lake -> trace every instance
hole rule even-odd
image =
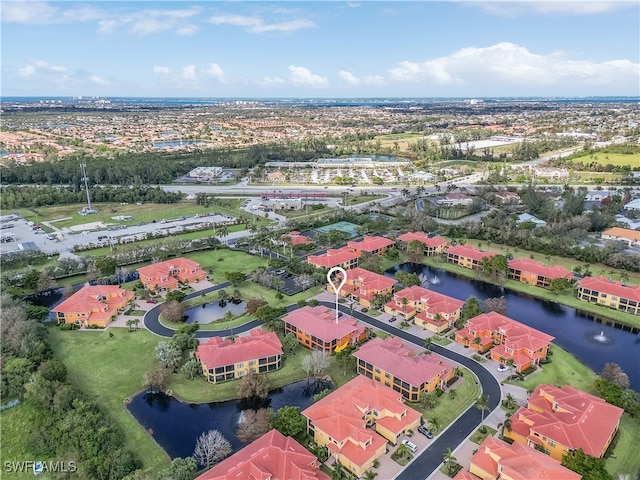
[[[245,446],[235,435],[243,410],[256,406],[240,400],[200,404],[191,404],[182,402],[170,396],[160,393],[141,392],[130,400],[127,407],[140,424],[151,434],[156,441],[172,458],[192,456],[198,436],[212,429],[218,429],[231,444],[234,452]],[[283,406],[299,406],[301,411],[313,404],[313,395],[325,388],[331,388],[331,383],[322,381],[314,388],[314,381],[302,380],[272,391],[267,399],[261,402],[260,407],[269,407],[276,411]],[[301,358],[293,358],[288,361],[301,361]]]
[[[504,296],[506,300],[507,316],[555,337],[554,343],[571,353],[597,373],[601,372],[605,362],[616,362],[629,377],[631,388],[640,392],[640,369],[638,365],[640,358],[640,336],[605,324],[597,323],[590,319],[591,314],[550,301],[540,299],[481,281],[462,276],[439,269],[417,264],[405,263],[387,271],[386,275],[392,277],[397,269],[418,273],[425,282],[423,286],[437,292],[462,300],[466,300],[473,295],[481,301],[487,298]]]

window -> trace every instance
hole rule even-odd
[[[548,444],[550,447],[554,447],[556,446],[556,442],[550,439],[548,440]]]

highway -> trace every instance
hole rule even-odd
[[[460,444],[480,425],[482,418],[482,412],[478,409],[471,406],[443,432],[437,436],[431,444],[426,448],[399,474],[395,478],[399,480],[412,480],[425,479],[439,467],[448,448],[454,449]],[[489,409],[485,414],[485,418],[499,405],[501,398],[501,388],[497,379],[486,369],[476,361],[440,346],[432,344],[431,351],[460,364],[472,371],[480,384],[483,394],[488,396],[489,402]],[[376,329],[382,330],[424,349],[424,340],[419,337],[355,310],[351,315],[358,320]],[[158,317],[161,305],[157,305],[147,312],[143,319],[144,326],[159,336],[168,337],[172,336],[174,332],[160,324]],[[248,331],[260,325],[259,320],[254,320],[232,329],[220,330],[200,330],[196,332],[196,338],[205,339],[214,336],[227,336]],[[203,290],[208,292],[231,286],[228,282]],[[339,305],[340,310],[346,314],[350,314],[350,307],[343,305]],[[322,301],[321,305],[331,308],[335,308],[335,303]],[[188,295],[186,299],[199,296],[202,292],[195,292]],[[295,303],[287,307],[288,312],[298,308]]]

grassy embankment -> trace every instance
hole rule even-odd
[[[598,153],[588,154],[575,158],[571,159],[571,162],[581,162],[585,164],[598,163],[596,164],[605,165],[610,164],[614,166],[629,166],[640,165],[640,152],[625,154],[596,152]],[[597,176],[602,172],[593,172]]]

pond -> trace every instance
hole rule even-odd
[[[128,409],[137,420],[153,437],[160,446],[168,453],[171,458],[192,456],[198,436],[212,429],[218,429],[231,444],[234,452],[245,446],[235,435],[243,411],[249,408],[269,407],[276,411],[283,406],[299,406],[301,411],[313,404],[313,395],[326,388],[332,388],[331,383],[323,380],[315,381],[302,380],[272,391],[267,398],[258,405],[250,405],[248,401],[236,400],[203,404],[188,404],[161,393],[153,393],[143,392],[133,397],[127,405]]]
[[[219,300],[186,310],[185,315],[187,318],[186,323],[193,323],[206,324],[223,318],[226,312],[231,312],[234,317],[243,314],[246,310],[246,302],[243,301]]]
[[[481,301],[487,298],[504,296],[506,300],[507,316],[555,337],[554,343],[571,353],[597,373],[601,372],[605,362],[618,363],[629,377],[631,387],[640,392],[640,370],[637,363],[640,358],[640,335],[592,321],[593,315],[579,310],[550,301],[540,299],[481,281],[462,276],[439,269],[417,264],[405,263],[384,273],[392,277],[397,269],[417,273],[423,282],[423,286],[437,292],[462,300],[474,296]]]

